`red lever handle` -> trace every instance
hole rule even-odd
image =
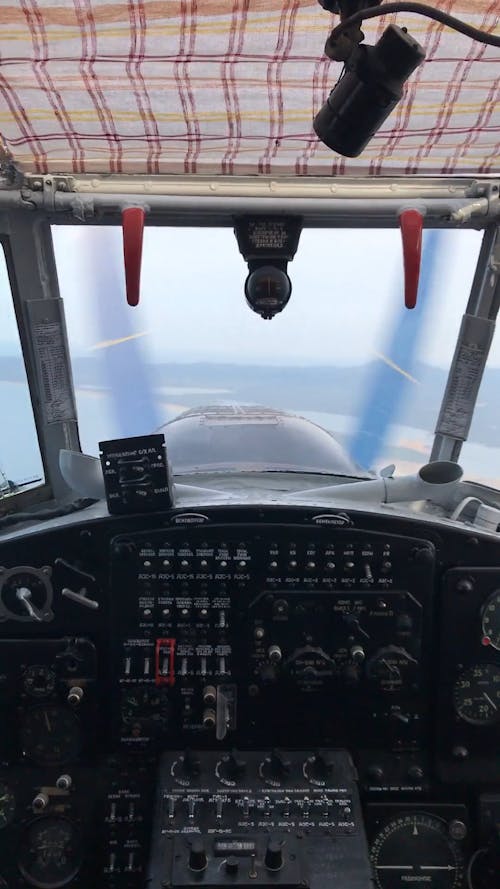
[[[405,306],[409,309],[413,309],[416,305],[420,271],[422,244],[423,216],[418,210],[408,209],[401,212],[399,218],[402,238],[405,281]]]
[[[143,237],[145,213],[143,209],[138,207],[132,207],[122,210],[122,225],[127,303],[132,306],[138,305],[140,296],[140,283]]]

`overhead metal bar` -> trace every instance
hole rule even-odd
[[[399,214],[405,209],[416,209],[424,215],[427,227],[485,227],[500,214],[499,192],[500,181],[492,179],[358,179],[274,179],[263,177],[136,177],[110,176],[106,177],[42,176],[27,175],[19,188],[0,188],[0,208],[44,212],[52,222],[62,222],[61,213],[73,221],[116,222],[116,216],[130,206],[141,207],[147,214],[147,225],[190,225],[233,226],[234,215],[264,213],[301,215],[303,227],[389,227],[399,225]]]
[[[27,174],[23,180],[24,187],[32,191],[43,191],[48,187],[63,192],[128,196],[168,195],[208,197],[222,197],[325,198],[334,196],[348,198],[404,197],[413,198],[478,197],[488,195],[492,187],[500,184],[489,176],[482,179],[473,178],[427,177],[295,177],[245,176],[144,176],[106,175],[44,175]]]
[[[41,211],[48,220],[56,224],[70,221],[114,224],[123,210],[132,206],[142,207],[147,215],[147,224],[186,226],[233,226],[235,215],[270,213],[301,216],[303,227],[336,227],[357,228],[398,226],[400,213],[405,209],[417,209],[424,215],[426,227],[447,228],[483,228],[500,214],[500,207],[497,203],[473,201],[473,212],[469,212],[471,201],[465,197],[412,201],[402,198],[349,199],[345,198],[258,198],[173,196],[154,195],[142,200],[121,197],[111,194],[84,195],[78,194],[53,194],[49,205],[40,193],[0,192],[0,209]],[[67,219],[59,218],[63,213]]]
[[[467,440],[472,418],[495,330],[495,325],[500,305],[500,225],[490,225],[485,232],[468,303],[462,322],[435,431],[431,460],[445,460],[458,461],[463,443]]]

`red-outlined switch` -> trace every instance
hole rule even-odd
[[[145,212],[143,208],[137,207],[127,207],[122,212],[122,222],[124,257],[127,303],[132,306],[138,305],[140,296],[140,283],[143,239]]]
[[[157,686],[166,685],[173,686],[175,682],[175,652],[176,638],[160,638],[156,640],[155,657],[155,683]]]
[[[405,282],[405,305],[409,310],[416,307],[421,261],[423,220],[423,214],[416,209],[406,209],[400,213],[399,220],[402,238]]]

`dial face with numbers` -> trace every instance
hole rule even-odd
[[[453,693],[453,699],[456,712],[461,719],[472,724],[484,726],[492,725],[500,721],[500,667],[493,664],[485,663],[475,665],[461,674],[455,683]]]
[[[450,838],[447,823],[439,817],[421,812],[402,814],[388,821],[376,837],[371,847],[371,857],[377,889],[404,889],[410,885],[420,885],[430,889],[459,889],[463,886],[464,860],[459,843]]]
[[[61,817],[44,817],[36,820],[29,825],[22,838],[18,866],[25,879],[32,885],[41,889],[57,889],[72,881],[79,871],[82,857],[80,836],[75,826],[69,821]]]
[[[500,650],[500,590],[497,590],[489,597],[485,604],[482,615],[482,624],[483,644],[487,646],[490,645],[497,650]]]

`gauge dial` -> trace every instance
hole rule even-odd
[[[24,670],[23,681],[26,692],[34,697],[39,698],[47,697],[54,691],[56,682],[56,677],[54,672],[49,667],[42,665],[31,665]]]
[[[15,812],[16,804],[14,795],[7,785],[0,781],[0,829],[4,828],[13,820]]]
[[[25,879],[32,885],[41,889],[57,889],[69,883],[78,873],[82,860],[81,841],[76,827],[69,820],[59,817],[47,817],[36,820],[29,825],[22,839],[21,850],[18,860],[18,867]]]
[[[269,319],[283,310],[290,298],[291,292],[291,283],[289,277],[283,270],[271,265],[264,265],[251,272],[245,283],[245,294],[247,302],[251,308],[265,319]]]
[[[495,649],[500,650],[500,590],[496,590],[487,600],[483,610],[482,619],[482,624],[483,644],[490,645]]]
[[[47,567],[40,569],[27,566],[21,566],[11,569],[1,571],[0,578],[0,619],[24,622],[43,622],[52,620],[54,615],[51,609],[53,590],[50,578],[51,570]]]
[[[47,705],[28,711],[25,716],[21,729],[21,738],[24,755],[34,762],[40,765],[55,765],[75,760],[78,756],[81,746],[80,728],[78,720],[75,714],[56,705]]]
[[[376,837],[371,848],[371,856],[377,889],[404,889],[409,885],[425,885],[426,889],[462,889],[464,873],[464,860],[459,844],[449,837],[447,823],[438,817],[419,812],[404,814],[389,821]]]
[[[500,667],[492,664],[477,664],[460,675],[454,686],[453,697],[455,709],[460,718],[472,724],[481,725],[493,725],[500,720]]]

